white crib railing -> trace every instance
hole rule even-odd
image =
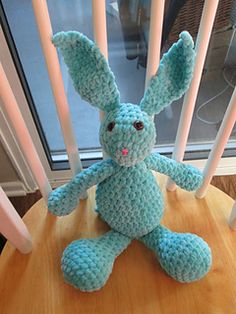
[[[161,0],[159,1],[152,1],[151,5],[150,28],[149,34],[148,55],[147,63],[146,76],[145,85],[146,89],[152,76],[156,74],[159,64],[160,60],[160,56],[162,32],[163,19],[164,15],[164,10],[165,0]]]
[[[106,2],[105,0],[97,1],[96,0],[92,0],[92,5],[93,21],[93,25],[94,39],[101,52],[108,61],[108,56],[107,35],[106,14]],[[99,110],[100,121],[104,118],[104,114],[105,114],[103,111]],[[106,158],[107,156],[105,151],[103,151],[103,158]]]
[[[20,252],[25,254],[31,252],[32,248],[32,240],[28,230],[23,221],[18,214],[8,199],[1,187],[0,188],[0,232],[17,248]]]
[[[226,145],[231,133],[235,123],[236,117],[236,88],[235,88],[230,101],[219,130],[215,139],[214,144],[210,153],[206,164],[203,172],[204,180],[202,186],[197,190],[196,195],[199,199],[200,198],[204,197],[208,186],[215,172],[218,163],[224,151],[225,145]]]
[[[52,29],[46,0],[32,0],[34,11],[49,75],[63,134],[70,165],[73,175],[82,169],[81,162],[79,156],[77,145],[73,131],[69,110],[58,59],[57,52],[51,42]],[[212,1],[206,0],[204,6],[198,33],[196,45],[196,62],[193,79],[189,89],[185,96],[173,154],[173,158],[182,162],[185,150],[200,82],[207,51],[215,17],[219,0]],[[0,67],[0,83],[1,97],[5,106],[9,119],[13,125],[17,133],[19,141],[23,150],[43,196],[46,200],[51,188],[32,142],[21,115],[3,69]],[[236,120],[236,91],[234,91],[229,105],[208,160],[204,170],[204,181],[202,186],[196,193],[196,197],[203,197],[218,163]],[[150,79],[156,72],[159,64],[160,56],[161,37],[164,11],[164,0],[152,0],[151,7],[151,14],[149,44],[149,48],[145,86],[147,86]],[[95,41],[106,58],[108,58],[106,22],[105,0],[92,0],[93,10],[94,32]],[[236,208],[235,204],[230,217],[230,223],[231,227],[236,229]],[[169,180],[167,187],[170,191],[175,189],[175,184]],[[104,114],[100,112],[101,120]],[[27,140],[22,140],[22,134]],[[10,206],[5,203],[4,206]]]
[[[42,46],[47,67],[53,93],[56,105],[58,115],[67,152],[70,166],[73,174],[74,175],[82,170],[82,165],[80,159],[71,120],[69,108],[63,82],[60,66],[56,49],[51,42],[52,34],[52,29],[46,0],[32,0],[33,7]]]
[[[188,91],[186,92],[182,109],[173,153],[172,158],[180,162],[183,160],[192,119],[196,101],[201,79],[202,72],[206,56],[211,34],[216,13],[219,0],[205,0],[205,2],[201,19],[196,42],[196,60],[194,69],[193,78]],[[175,190],[176,186],[173,181],[169,180],[167,184],[167,189],[171,191]]]

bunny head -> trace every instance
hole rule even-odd
[[[53,36],[52,41],[56,47],[59,47],[66,63],[75,88],[82,98],[102,110],[106,113],[100,128],[100,141],[104,149],[110,157],[120,165],[129,167],[145,159],[150,153],[155,141],[156,134],[155,127],[152,116],[158,113],[173,101],[181,97],[187,89],[190,83],[193,71],[195,55],[194,47],[192,39],[188,32],[182,32],[179,39],[162,58],[157,74],[151,79],[148,87],[140,104],[120,103],[120,98],[119,93],[114,76],[107,62],[96,45],[84,35],[78,32],[72,31],[68,32],[60,32]]]
[[[155,130],[155,126],[152,118],[137,105],[130,104],[121,104],[115,109],[109,112],[106,116],[100,128],[100,141],[104,149],[109,155],[114,160],[119,164],[125,166],[131,166],[142,160],[149,155],[154,144],[156,135]]]

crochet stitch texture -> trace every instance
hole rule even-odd
[[[50,194],[48,201],[48,210],[59,217],[71,213],[76,206],[80,195],[90,187],[97,184],[96,198],[97,208],[101,218],[109,224],[112,230],[96,239],[80,239],[73,242],[65,249],[62,259],[62,270],[66,281],[82,291],[92,291],[100,289],[106,282],[112,271],[113,264],[116,258],[128,245],[134,239],[138,239],[155,252],[162,268],[173,278],[181,282],[190,282],[200,279],[209,271],[211,264],[211,250],[203,239],[194,234],[172,232],[159,224],[163,214],[164,203],[161,191],[151,170],[165,174],[175,181],[178,186],[189,191],[197,189],[202,184],[202,175],[199,170],[189,165],[179,163],[156,153],[151,154],[151,150],[155,142],[156,133],[152,115],[158,113],[173,101],[181,97],[188,87],[192,77],[195,56],[194,45],[191,37],[188,32],[181,33],[179,39],[162,58],[157,74],[152,78],[143,98],[139,105],[119,102],[119,94],[114,77],[107,62],[96,45],[85,36],[77,32],[62,32],[55,35],[52,40],[55,46],[59,47],[69,70],[75,88],[80,94],[82,98],[106,112],[100,128],[100,141],[103,148],[111,158],[94,165],[78,174],[66,185],[58,188]]]

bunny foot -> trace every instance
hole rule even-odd
[[[62,257],[62,269],[64,274],[65,280],[76,288],[78,288],[83,291],[94,291],[100,289],[107,281],[112,270],[115,259],[128,245],[132,241],[129,238],[112,230],[100,237],[95,239],[82,239],[72,242],[65,250]]]
[[[212,260],[211,255],[211,250],[205,241],[201,238],[193,234],[187,233],[179,233],[173,232],[161,226],[159,226],[148,234],[139,239],[148,247],[155,251],[159,259],[159,261],[162,267],[171,277],[180,282],[192,282],[201,279],[210,269]]]

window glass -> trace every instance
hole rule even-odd
[[[236,39],[234,26],[236,22],[236,8],[232,1],[221,0],[219,5],[212,35],[204,68],[189,138],[189,144],[194,144],[198,151],[204,148],[205,144],[212,145],[229,102],[236,80],[236,61],[235,57]],[[106,1],[106,12],[108,36],[109,60],[110,66],[115,75],[122,102],[139,103],[144,93],[145,75],[147,59],[150,13],[150,0],[125,0],[113,1]],[[2,2],[15,43],[44,133],[52,155],[65,152],[65,148],[56,111],[33,12],[31,1],[3,0]],[[80,149],[88,151],[95,149],[100,150],[99,135],[99,114],[97,109],[82,101],[80,97],[74,90],[65,65],[59,53],[59,59],[77,141]],[[204,1],[166,0],[162,40],[162,54],[167,51],[174,42],[178,40],[178,34],[184,30],[188,30],[196,41],[197,34]],[[78,30],[93,40],[92,1],[72,0],[68,1],[48,0],[48,6],[54,33],[59,31]],[[161,112],[155,119],[157,134],[157,143],[164,152],[173,148],[183,101],[183,97]],[[236,131],[233,130],[230,143],[234,146]]]

